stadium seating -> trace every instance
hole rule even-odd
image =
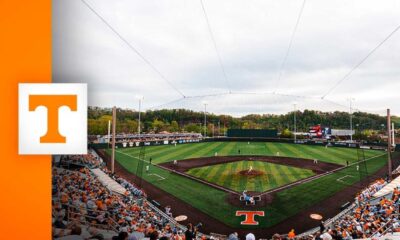
[[[324,225],[324,227],[314,231],[312,235],[304,234],[298,236],[299,239],[360,239],[371,238],[376,239],[386,235],[392,235],[400,231],[399,209],[400,205],[400,186],[394,189],[391,198],[387,198],[383,197],[377,200],[373,199],[373,195],[384,187],[389,183],[382,179],[378,179],[364,189],[356,196],[355,201],[351,208],[352,209],[342,216]]]
[[[147,237],[153,240],[161,238],[179,240],[184,239],[186,228],[178,224],[164,213],[146,200],[146,195],[143,191],[124,179],[110,173],[104,165],[102,160],[94,152],[90,151],[88,155],[81,155],[62,157],[62,161],[82,166],[79,170],[73,171],[53,167],[53,237],[55,238],[74,233],[75,226],[81,226],[86,238],[103,239],[113,235],[113,239],[120,239],[124,236],[138,240]],[[388,182],[379,178],[357,194],[354,202],[345,213],[325,223],[324,229],[316,230],[309,234],[299,234],[295,239],[340,239],[377,238],[387,235],[397,236],[400,231],[399,209],[400,205],[400,186],[395,187],[390,198],[381,197],[378,201],[372,196],[387,186]],[[120,186],[124,191],[114,191],[108,186],[107,182]],[[289,235],[275,235],[274,239],[286,239]],[[99,176],[107,177],[107,181],[101,181]],[[207,237],[199,233],[198,236]]]
[[[145,193],[127,181],[115,175],[111,175],[103,166],[101,171],[102,160],[90,153],[86,155],[63,157],[63,161],[70,161],[84,166],[78,171],[72,171],[53,167],[53,237],[56,238],[72,234],[77,226],[84,228],[96,229],[96,234],[101,236],[91,236],[96,239],[104,239],[104,234],[100,234],[100,229],[110,230],[115,236],[111,239],[122,239],[127,233],[130,239],[140,239],[147,237],[154,239],[165,237],[178,240],[183,238],[186,228],[179,225],[172,219],[167,219],[165,214],[158,209],[154,209],[153,205],[149,203],[144,199]],[[114,180],[127,190],[125,193],[121,194],[116,191],[112,191],[99,181],[98,177],[89,169],[96,167],[96,172],[100,171],[104,174],[108,174],[109,178]]]

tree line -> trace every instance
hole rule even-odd
[[[338,111],[332,112],[326,112],[311,110],[305,110],[280,114],[252,114],[241,117],[235,117],[228,115],[219,115],[207,112],[207,135],[212,136],[223,135],[228,128],[251,129],[276,129],[281,133],[290,134],[294,127],[294,115],[296,115],[296,127],[298,132],[307,132],[310,126],[320,124],[323,126],[338,129],[350,129],[350,113]],[[164,109],[160,110],[149,110],[141,113],[141,132],[156,133],[165,131],[170,132],[192,132],[203,133],[205,129],[204,126],[204,112],[200,112],[184,109]],[[353,128],[358,133],[372,134],[386,131],[386,117],[363,112],[354,112],[352,116]],[[88,131],[89,135],[102,135],[107,134],[108,123],[112,118],[112,108],[88,107]],[[119,133],[138,133],[138,111],[126,109],[117,108],[117,120],[116,131]],[[392,117],[397,129],[400,125],[400,120],[398,117]]]

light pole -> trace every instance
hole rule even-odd
[[[116,114],[116,108],[115,105],[112,109],[112,148],[111,165],[111,172],[114,173],[115,159],[115,152],[116,134],[116,120],[117,122]]]
[[[357,130],[358,132],[359,136],[358,134],[359,138],[358,140],[359,140],[360,143],[362,139],[361,140],[362,136],[361,135],[360,124],[357,123],[355,126],[356,126],[355,133],[357,137]],[[357,139],[356,140],[357,142]]]
[[[296,102],[292,105],[294,105],[294,143],[296,143],[297,136],[296,135],[297,130],[296,117],[296,108],[297,102]]]
[[[350,112],[349,111],[350,115],[350,142],[353,142],[353,132],[352,117],[352,102],[356,99],[352,98],[349,98],[350,106],[350,110],[349,108]]]
[[[108,145],[108,149],[109,148],[111,136],[110,132],[111,128],[111,120],[109,120],[108,123],[108,139],[107,141]]]
[[[387,109],[387,134],[388,138],[387,145],[388,169],[388,177],[391,182],[392,179],[392,169],[391,152],[391,120],[390,109]]]
[[[207,122],[206,111],[207,103],[205,102],[203,102],[204,106],[204,137],[206,137],[207,133]]]
[[[141,106],[142,100],[145,98],[142,96],[137,95],[136,98],[137,98],[139,102],[138,117],[138,135],[140,139],[141,129]]]
[[[393,147],[396,147],[395,138],[395,133],[394,122],[392,122],[392,127],[391,131],[392,135],[391,138],[392,136],[392,141],[391,142]]]
[[[220,119],[218,122],[218,138],[220,135]]]

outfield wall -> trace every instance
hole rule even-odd
[[[116,143],[116,148],[127,148],[131,147],[152,146],[164,145],[185,144],[189,143],[210,142],[220,141],[221,142],[275,142],[295,144],[294,139],[280,138],[266,138],[232,137],[216,137],[214,138],[206,138],[201,140],[197,139],[189,140],[165,140],[137,142],[122,142]],[[296,144],[301,144],[321,146],[338,147],[353,148],[357,148],[379,150],[386,150],[387,145],[380,143],[370,143],[362,145],[356,143],[340,142],[336,142],[324,140],[300,139],[296,140]],[[104,149],[112,146],[107,143],[93,143],[88,145],[89,148],[100,149]],[[400,151],[400,145],[397,145],[395,149],[396,151]]]
[[[278,131],[275,129],[228,129],[227,133],[227,137],[237,137],[242,138],[240,137],[255,138],[277,138],[278,136]]]
[[[294,139],[282,138],[262,138],[242,137],[219,137],[215,138],[208,138],[203,140],[203,141],[208,142],[218,141],[227,142],[231,141],[244,142],[275,142],[286,143],[295,144],[293,143],[299,144],[314,145],[323,146],[327,145],[333,147],[338,147],[357,148],[361,146],[357,143],[337,142],[336,142],[320,140],[302,139],[297,140],[294,143]],[[370,147],[365,145],[365,149],[370,149]]]

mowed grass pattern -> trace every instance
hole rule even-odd
[[[169,145],[146,147],[146,161],[152,156],[154,164],[193,157],[212,156],[218,151],[218,156],[229,155],[237,155],[237,150],[241,149],[241,154],[268,155],[275,155],[278,150],[281,156],[298,157],[313,159],[317,158],[321,161],[343,164],[347,161],[354,164],[358,159],[356,149],[340,148],[326,148],[318,146],[299,145],[279,143],[237,142],[210,142],[206,143],[184,144],[175,146]],[[314,205],[350,185],[366,177],[366,174],[359,170],[353,165],[328,176],[322,177],[307,183],[289,188],[277,193],[272,203],[264,207],[254,209],[265,211],[268,217],[260,218],[260,224],[250,228],[270,227],[280,222],[306,208]],[[227,193],[183,176],[174,174],[155,165],[151,165],[149,175],[143,170],[142,178],[148,182],[169,193],[205,213],[232,227],[243,228],[240,223],[243,219],[234,215],[239,208],[226,203]],[[116,153],[116,160],[134,176],[137,172],[137,165],[140,148],[119,148]],[[368,175],[374,175],[377,170],[382,168],[387,163],[387,156],[385,152],[379,151],[365,150],[365,159],[372,159],[367,161]],[[338,182],[337,179],[346,176],[354,176],[343,182]],[[224,186],[229,183],[229,177],[222,181]],[[340,205],[345,203],[339,200]],[[371,181],[377,177],[372,176]],[[108,149],[108,155],[112,151]],[[142,164],[144,168],[148,164]],[[166,178],[160,181],[160,177]],[[360,189],[354,189],[355,193]]]
[[[214,156],[216,153],[221,156],[239,155],[239,149],[241,155],[255,155],[276,156],[278,152],[280,156],[292,157],[296,158],[317,159],[321,161],[334,163],[342,165],[346,165],[346,160],[350,163],[358,161],[357,149],[333,147],[326,148],[322,146],[316,146],[296,144],[264,142],[252,142],[249,144],[246,142],[202,142],[204,143],[186,144],[170,145],[150,146],[146,147],[146,160],[152,159],[152,163],[157,164],[177,160],[183,160],[193,158]],[[135,147],[133,148],[128,148],[118,149],[117,152],[122,152],[134,157],[139,157],[140,148]],[[378,155],[380,151],[369,150],[365,152],[365,157],[368,158]]]
[[[187,173],[193,176],[238,192],[245,190],[251,191],[262,192],[294,182],[311,176],[315,175],[311,170],[271,163],[259,161],[244,161],[246,160],[236,162],[214,165],[190,169]],[[245,176],[238,173],[243,170],[248,170],[251,165],[253,169],[263,172],[263,175],[255,176]]]

